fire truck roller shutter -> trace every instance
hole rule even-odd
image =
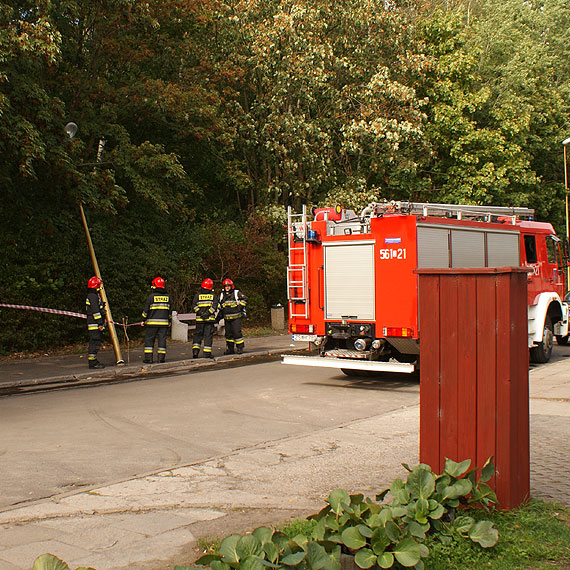
[[[349,315],[353,316],[358,320],[374,320],[375,292],[374,251],[374,241],[353,243],[339,242],[324,244],[325,300],[325,319],[340,319],[344,316]]]
[[[485,235],[483,231],[463,230],[457,230],[455,229],[451,231],[451,259],[453,268],[470,268],[468,267],[478,268],[485,267]]]
[[[449,229],[447,228],[424,226],[418,225],[417,230],[418,268],[449,268]]]
[[[515,267],[520,265],[520,234],[517,232],[487,232],[487,267]]]

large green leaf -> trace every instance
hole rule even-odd
[[[323,518],[322,520],[321,518],[313,528],[311,533],[311,537],[315,540],[320,540],[324,539],[326,529],[325,526],[325,519]]]
[[[240,535],[235,534],[225,538],[221,543],[219,551],[222,558],[225,562],[231,563],[235,563],[239,562],[240,558],[237,552],[236,548],[238,543],[241,538]]]
[[[279,553],[277,546],[272,542],[267,542],[263,545],[263,549],[265,553],[267,558],[270,562],[274,562],[278,559]]]
[[[409,475],[407,480],[406,487],[414,498],[429,499],[435,490],[435,477],[430,468],[426,466],[416,466]]]
[[[273,530],[268,527],[257,527],[252,533],[259,541],[263,545],[268,542],[270,542],[273,535]]]
[[[376,564],[377,557],[371,549],[365,548],[361,548],[355,555],[355,561],[356,565],[363,569],[367,569],[370,568]]]
[[[473,526],[475,521],[472,517],[462,515],[456,518],[453,522],[453,528],[459,532],[459,533],[464,534],[468,533]]]
[[[33,570],[69,570],[69,566],[62,560],[55,556],[51,554],[43,554],[36,558],[33,565]]]
[[[495,470],[492,455],[484,464],[481,470],[481,475],[479,480],[481,483],[485,483],[491,479],[493,475]]]
[[[397,542],[400,538],[402,533],[400,527],[392,521],[388,521],[385,527],[386,533],[391,542]]]
[[[484,548],[489,548],[495,545],[498,541],[499,534],[497,529],[495,529],[490,521],[479,521],[473,526],[469,532],[469,537],[475,542],[479,543]]]
[[[336,514],[330,514],[325,517],[324,522],[325,520],[325,526],[330,529],[336,531],[340,529],[339,521],[337,519],[335,515]]]
[[[420,546],[413,538],[406,538],[396,545],[393,549],[394,555],[399,563],[406,567],[411,567],[417,564],[421,557],[421,551]]]
[[[427,530],[429,530],[430,526],[429,524],[422,525],[415,521],[411,521],[408,525],[409,530],[412,536],[423,540],[425,538]]]
[[[331,507],[332,511],[340,515],[343,510],[343,505],[346,506],[350,505],[350,496],[345,490],[341,489],[337,489],[332,492],[329,496],[328,501]]]
[[[307,554],[304,550],[298,552],[290,554],[286,556],[281,559],[281,563],[282,563],[288,566],[295,566],[299,564],[303,560],[304,560]]]
[[[240,559],[240,560],[252,555],[258,555],[262,549],[262,545],[255,535],[245,535],[240,538],[236,545],[235,550]]]
[[[373,552],[377,555],[381,555],[385,550],[392,542],[387,535],[385,528],[377,528],[374,532],[371,538],[371,545]]]
[[[312,570],[319,570],[325,567],[329,561],[330,555],[326,551],[323,546],[313,541],[309,541],[307,547],[307,557],[306,559],[309,565]]]
[[[465,460],[459,463],[457,463],[447,458],[446,459],[444,472],[448,474],[452,477],[460,477],[468,470],[471,463],[470,459]]]
[[[439,503],[436,501],[430,501],[430,508],[429,517],[432,519],[440,519],[443,515],[445,511],[444,506]]]
[[[359,531],[364,537],[369,538],[372,536],[372,532],[373,532],[371,528],[364,524],[358,524],[356,527]]]
[[[414,517],[417,522],[421,524],[427,523],[427,518],[429,511],[429,504],[427,499],[418,499],[415,504],[414,513]]]
[[[231,566],[228,564],[218,559],[214,560],[210,563],[210,567],[214,570],[230,570]]]
[[[470,481],[466,479],[461,479],[444,489],[444,498],[449,499],[455,499],[466,496],[470,493],[472,489],[472,485]]]
[[[342,536],[343,542],[348,548],[355,550],[364,547],[366,544],[366,540],[365,538],[356,527],[349,527],[342,532]]]
[[[265,566],[257,556],[251,555],[246,558],[240,561],[240,570],[265,570]]]
[[[390,568],[393,566],[394,562],[394,555],[390,552],[384,552],[382,555],[378,556],[377,563],[381,568],[385,569]]]
[[[333,548],[326,551],[330,553],[327,561],[323,569],[324,570],[341,570],[340,556],[341,554],[341,548],[338,544]]]

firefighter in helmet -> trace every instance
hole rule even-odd
[[[90,369],[101,369],[106,366],[97,360],[97,354],[101,346],[102,340],[102,332],[105,327],[105,305],[101,298],[99,291],[102,289],[102,281],[98,276],[94,276],[89,279],[87,286],[86,306],[87,324],[89,337],[88,356],[88,365]]]
[[[170,297],[165,288],[165,281],[162,277],[158,276],[153,279],[151,286],[152,290],[148,296],[146,302],[145,307],[142,313],[142,320],[141,325],[146,327],[145,334],[143,363],[153,363],[153,355],[155,339],[157,339],[157,354],[159,363],[165,362],[166,354],[166,340],[171,317],[171,306]]]
[[[202,341],[203,339],[203,354],[205,358],[213,358],[212,351],[212,347],[214,328],[214,324],[219,306],[218,300],[214,293],[212,279],[207,278],[202,281],[200,290],[195,294],[192,305],[194,311],[196,315],[196,326],[193,338],[193,358],[198,358]]]
[[[238,290],[231,279],[225,279],[222,284],[223,288],[219,298],[220,310],[218,320],[224,319],[225,325],[226,349],[225,354],[242,354],[244,347],[244,340],[242,334],[242,319],[245,315],[247,301],[247,297]]]

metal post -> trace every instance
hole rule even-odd
[[[110,308],[103,284],[100,291],[101,297],[105,305],[106,318],[116,358],[116,365],[124,365],[125,363],[122,357],[119,343]],[[89,250],[94,270],[96,276],[102,279],[91,238],[81,201],[79,203],[79,207],[88,245]]]
[[[570,226],[568,220],[568,169],[566,163],[566,147],[570,141],[570,137],[565,140],[561,142],[564,146],[564,186],[566,189],[566,239],[569,244],[570,242]],[[566,268],[566,290],[570,290],[570,264]]]

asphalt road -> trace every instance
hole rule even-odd
[[[418,402],[419,386],[417,378],[393,374],[373,379],[349,378],[334,370],[285,366],[277,362],[242,367],[152,378],[122,384],[24,395],[0,400],[0,478],[3,487],[0,499],[0,509],[91,486],[104,484],[221,455],[254,445],[312,432],[414,405]]]

